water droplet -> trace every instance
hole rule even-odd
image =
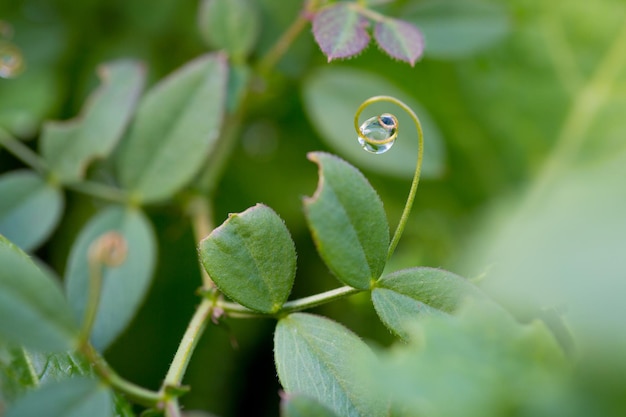
[[[5,78],[13,78],[20,74],[24,68],[24,63],[22,55],[19,49],[10,43],[6,42],[0,42],[0,77]]]
[[[366,141],[362,137],[358,136],[358,140],[363,149],[370,153],[379,154],[385,153],[387,151],[392,147],[396,139],[398,122],[394,115],[386,113],[381,115],[370,118],[363,122],[360,128],[361,133],[368,138],[371,142]]]

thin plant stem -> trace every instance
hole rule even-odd
[[[0,145],[3,146],[16,157],[39,173],[43,175],[47,174],[47,167],[43,159],[20,141],[12,136],[9,132],[1,128],[0,129]]]
[[[197,242],[199,242],[211,233],[214,227],[212,220],[212,207],[209,199],[201,195],[195,195],[189,203],[187,211],[191,219],[195,240]],[[214,289],[215,285],[203,266],[200,263],[200,269],[202,277],[203,289],[208,290]]]
[[[120,189],[97,182],[84,180],[80,182],[64,184],[65,188],[103,200],[127,205],[130,199],[127,193]]]
[[[162,385],[161,392],[165,393],[167,387],[179,387],[194,350],[211,316],[215,304],[215,300],[208,298],[203,298],[188,326],[184,334],[180,344]]]
[[[266,314],[256,312],[238,304],[228,302],[218,301],[215,307],[221,309],[231,317],[248,318],[271,317],[276,317],[311,308],[318,306],[359,293],[363,291],[349,286],[345,286],[314,295],[291,301],[286,302],[280,310],[280,311],[274,314]]]
[[[359,106],[355,115],[354,122],[355,129],[358,135],[364,140],[369,143],[380,144],[380,141],[375,141],[369,138],[362,133],[359,127],[359,116],[366,107],[374,103],[386,101],[394,104],[398,106],[408,113],[415,125],[417,133],[418,147],[417,161],[415,171],[407,200],[398,225],[391,240],[388,250],[387,259],[391,257],[396,247],[403,232],[409,217],[415,197],[421,175],[424,147],[423,130],[418,117],[412,109],[402,101],[390,96],[375,96],[366,100]],[[395,137],[384,140],[387,141],[395,140]],[[398,127],[393,135],[397,135],[399,129]]]
[[[102,285],[103,271],[103,265],[101,261],[90,256],[88,261],[89,277],[88,294],[86,308],[84,315],[83,322],[79,335],[79,344],[84,344],[88,342],[90,334],[94,324],[99,304]]]
[[[147,407],[157,407],[162,401],[162,397],[160,393],[146,389],[126,380],[118,375],[88,342],[79,347],[80,352],[86,357],[93,366],[95,371],[103,381],[107,383],[112,387],[125,394],[132,401]]]

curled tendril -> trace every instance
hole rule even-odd
[[[367,99],[359,106],[355,114],[354,121],[354,126],[359,138],[369,144],[376,146],[384,145],[395,141],[399,132],[399,127],[397,119],[394,115],[386,113],[378,117],[379,121],[386,116],[391,116],[393,122],[393,126],[389,123],[380,123],[382,124],[395,128],[390,136],[384,139],[378,140],[367,137],[361,130],[359,126],[359,117],[365,108],[372,104],[380,102],[388,102],[396,105],[408,113],[415,125],[417,133],[418,148],[416,168],[407,200],[398,225],[391,240],[388,250],[387,258],[389,259],[393,253],[404,230],[414,201],[421,174],[424,146],[423,133],[422,126],[418,117],[412,109],[402,101],[390,96],[375,96]]]

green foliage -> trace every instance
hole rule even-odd
[[[38,175],[31,171],[24,170],[8,173],[0,176],[0,195],[11,197],[0,200],[0,233],[23,249],[29,251],[39,246],[48,237],[59,221],[63,211],[64,203],[64,198],[60,189],[46,182]]]
[[[622,139],[626,69],[626,6],[622,0],[547,2],[536,0],[393,1],[243,0],[88,2],[18,0],[0,3],[0,207],[0,267],[0,415],[19,416],[241,415],[272,416],[279,414],[278,382],[282,384],[280,411],[284,417],[390,416],[577,416],[625,414],[624,264],[626,148]],[[384,129],[383,113],[398,118],[396,145],[380,156],[363,152],[353,129],[368,119]],[[424,131],[423,178],[405,203],[407,179],[419,180],[420,131]],[[306,155],[320,166],[317,190],[300,205],[297,198],[314,188],[314,167],[304,161]],[[67,301],[56,282],[56,276],[64,276]],[[23,57],[25,64],[19,72],[6,69]],[[390,244],[388,222],[399,226]],[[217,229],[213,222],[237,210]],[[397,107],[378,97],[392,95]],[[272,368],[272,332],[276,370]],[[329,303],[354,295],[350,302]]]
[[[82,417],[87,415],[97,417],[110,417],[113,411],[112,406],[112,393],[95,379],[79,378],[74,378],[65,381],[48,384],[37,390],[29,393],[16,402],[6,415],[8,417],[22,417],[44,415],[52,417]]]
[[[322,153],[311,153],[308,158],[319,165],[319,183],[314,195],[304,200],[305,214],[317,248],[322,258],[336,277],[343,283],[359,289],[368,289],[372,281],[377,279],[383,271],[386,261],[389,242],[389,229],[382,202],[365,177],[355,168],[333,155]]]
[[[266,313],[274,313],[278,311],[289,296],[296,272],[296,251],[289,232],[280,217],[269,207],[259,204],[241,213],[229,215],[229,219],[199,243],[200,259],[206,270],[221,291],[239,303],[254,310]]]
[[[171,196],[186,184],[198,171],[218,136],[225,105],[227,73],[224,57],[218,54],[211,54],[199,58],[187,64],[148,91],[141,101],[127,137],[122,143],[116,160],[121,184],[144,202],[151,202],[161,200]]]
[[[74,344],[78,331],[74,320],[58,285],[51,277],[43,272],[29,259],[27,255],[5,238],[0,236],[0,299],[0,316],[5,318],[0,323],[0,340],[38,350],[53,351],[61,351],[70,349]]]
[[[225,50],[235,62],[243,61],[253,48],[259,32],[259,19],[253,2],[249,0],[203,0],[200,5],[198,22],[200,31],[206,43],[212,48]]]
[[[101,211],[85,225],[75,241],[69,257],[65,279],[66,293],[77,320],[82,322],[87,307],[90,282],[89,252],[97,238],[109,231],[118,231],[123,237],[127,247],[124,262],[119,266],[105,267],[99,304],[91,336],[92,344],[102,351],[123,331],[134,316],[149,287],[156,259],[156,247],[154,234],[148,221],[140,210],[112,206]]]
[[[375,395],[368,385],[360,377],[359,368],[373,366],[376,361],[376,357],[363,341],[344,326],[323,317],[301,313],[297,313],[280,320],[277,326],[275,336],[275,357],[278,374],[284,388],[289,392],[301,393],[316,399],[330,408],[339,416],[386,415],[388,404],[385,396]]]
[[[132,61],[121,61],[103,65],[98,71],[103,85],[89,98],[81,116],[69,122],[49,122],[44,125],[41,140],[41,153],[53,174],[62,182],[73,182],[84,178],[89,163],[95,158],[104,158],[108,156],[121,137],[129,121],[142,90],[145,76],[143,67],[140,63]]]

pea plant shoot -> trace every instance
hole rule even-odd
[[[371,42],[405,71],[414,69],[433,39],[434,57],[482,51],[502,40],[506,31],[493,31],[456,52],[437,42],[437,23],[444,21],[443,29],[459,29],[440,16],[504,26],[493,3],[416,2],[416,13],[411,2],[306,0],[264,49],[257,46],[272,13],[261,19],[261,6],[250,0],[201,0],[197,12],[198,33],[211,51],[189,61],[151,85],[149,64],[129,59],[110,61],[98,67],[99,84],[72,120],[48,121],[35,117],[34,127],[20,118],[0,118],[0,146],[11,155],[12,167],[0,174],[0,415],[11,417],[211,416],[210,411],[191,411],[184,397],[200,387],[185,381],[202,336],[212,328],[229,329],[229,322],[270,319],[273,329],[273,360],[281,389],[272,400],[283,417],[361,417],[587,415],[593,410],[618,411],[623,405],[609,395],[598,400],[576,376],[592,374],[556,301],[517,310],[475,278],[471,280],[442,268],[396,262],[396,251],[410,221],[421,178],[441,175],[444,143],[432,117],[405,90],[348,66],[314,71],[308,76],[302,95],[310,120],[332,152],[307,150],[306,158],[318,168],[317,188],[302,200],[301,211],[313,244],[325,269],[340,283],[333,289],[295,297],[292,288],[301,278],[299,248],[280,212],[261,202],[229,215],[220,225],[214,224],[214,207],[240,139],[248,137],[247,117],[270,96],[283,92],[275,85],[282,64],[306,28],[329,65],[362,54]],[[192,227],[200,272],[196,278],[197,303],[158,388],[153,390],[131,380],[107,358],[107,351],[123,335],[140,310],[157,273],[170,255],[159,251],[159,230],[152,215],[154,208],[181,212]],[[322,306],[355,298],[368,305],[395,340],[390,348],[362,338],[345,325],[323,314]],[[38,70],[18,35],[21,29],[0,13],[0,82],[16,82]],[[396,218],[358,166],[412,182]],[[545,176],[520,204],[519,220],[558,183],[563,146],[571,156],[583,139],[557,148]],[[44,258],[52,236],[73,228],[77,230],[61,263]],[[72,224],[73,199],[87,199],[94,208],[79,227]],[[625,50],[616,47],[603,73],[612,82]],[[36,150],[22,138],[38,131]],[[528,262],[511,262],[508,272],[525,269]],[[220,381],[220,373],[210,371],[205,378]],[[359,100],[344,101],[344,95],[358,93]],[[264,183],[259,172],[246,181]]]

